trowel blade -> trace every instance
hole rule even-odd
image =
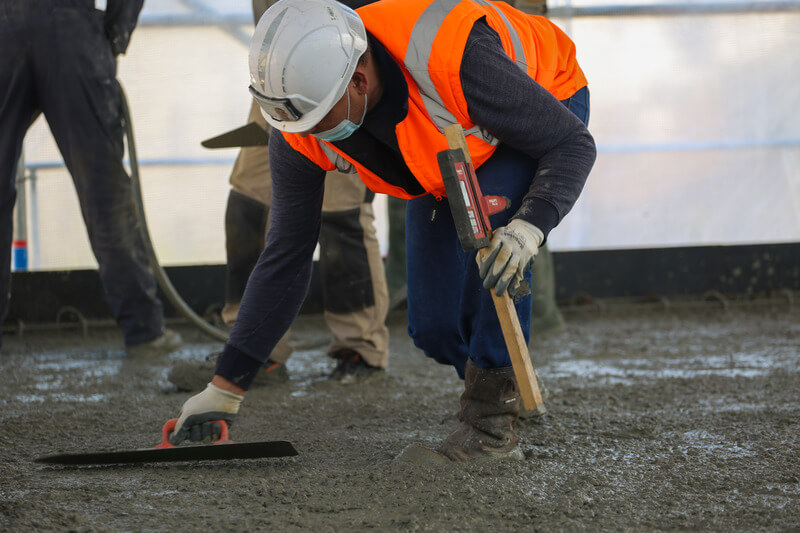
[[[152,448],[135,450],[73,454],[63,454],[41,457],[34,460],[38,463],[69,465],[91,465],[137,463],[191,461],[241,459],[247,459],[277,457],[294,456],[299,454],[289,441],[270,441],[266,442],[238,443],[197,446],[176,447],[161,449]]]
[[[267,145],[269,136],[265,129],[255,122],[251,122],[246,125],[201,142],[201,145],[207,148],[224,148],[243,147],[260,146]]]

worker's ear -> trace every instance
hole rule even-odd
[[[366,94],[369,86],[368,78],[365,72],[361,71],[358,66],[351,80],[352,83],[354,83],[357,90],[360,95]]]

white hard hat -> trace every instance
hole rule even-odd
[[[268,123],[279,130],[294,133],[306,131],[317,125],[343,95],[354,73],[358,60],[367,48],[367,36],[363,23],[355,11],[333,0],[280,0],[266,11],[258,23],[253,36],[249,53],[250,91],[257,100]]]

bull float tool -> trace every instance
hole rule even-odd
[[[507,205],[507,199],[495,196],[484,196],[481,192],[462,128],[458,123],[444,129],[449,149],[436,153],[447,195],[448,201],[462,248],[467,252],[477,250],[481,260],[485,260],[492,233],[489,216],[505,209]],[[490,290],[518,384],[525,409],[545,413],[545,408],[538,383],[513,300],[507,291],[499,297],[493,288]]]
[[[208,445],[184,446],[175,446],[169,442],[169,436],[173,431],[178,419],[171,419],[165,423],[162,429],[162,442],[153,448],[131,450],[50,455],[34,459],[38,463],[73,466],[168,462],[220,460],[266,458],[295,456],[299,454],[291,443],[286,441],[273,441],[238,443],[229,440],[227,423],[223,420],[213,421],[219,425],[219,439]]]

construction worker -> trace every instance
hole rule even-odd
[[[214,429],[213,419],[233,420],[258,369],[295,316],[308,286],[312,254],[319,226],[326,171],[353,166],[371,190],[408,199],[406,226],[409,332],[417,347],[439,363],[452,365],[465,382],[457,429],[435,449],[410,445],[401,458],[416,461],[446,462],[521,457],[516,429],[521,398],[489,290],[521,297],[536,251],[578,198],[596,156],[596,147],[585,125],[589,111],[587,82],[575,58],[575,47],[568,37],[546,18],[524,14],[505,3],[482,0],[383,0],[352,10],[332,0],[281,0],[269,9],[256,28],[250,52],[251,89],[271,126],[270,155],[274,191],[268,243],[247,285],[238,320],[207,389],[185,401],[171,441],[206,438]],[[483,194],[508,197],[510,208],[491,217],[494,234],[485,261],[476,265],[476,252],[463,253],[451,215],[435,154],[448,148],[443,128],[455,123],[462,124]],[[528,332],[531,309],[530,295],[515,302],[523,332]]]
[[[156,294],[156,284],[139,231],[131,194],[131,182],[123,165],[123,124],[120,87],[116,79],[116,56],[125,52],[142,6],[142,0],[108,0],[105,12],[95,9],[94,0],[0,0],[0,164],[0,304],[0,320],[6,316],[10,291],[10,255],[12,228],[12,212],[16,197],[15,168],[20,156],[26,132],[40,114],[44,114],[75,185],[90,242],[98,264],[100,277],[113,315],[122,329],[128,355],[139,357],[166,353],[180,347],[181,341],[179,334],[164,328],[163,308]]]
[[[342,384],[360,383],[383,374],[388,362],[388,329],[385,323],[388,306],[388,289],[375,227],[372,203],[374,197],[354,172],[344,173],[330,172],[326,179],[333,185],[325,190],[320,238],[320,273],[322,277],[324,317],[333,338],[326,353],[337,362],[328,378]],[[241,148],[230,177],[231,189],[229,194],[225,218],[226,246],[226,301],[220,315],[226,326],[232,326],[236,321],[247,281],[264,247],[272,195],[268,150],[265,145]],[[170,370],[167,378],[181,390],[190,391],[204,388],[216,367],[219,354],[213,353],[202,362],[178,361]],[[285,364],[291,354],[288,331],[269,355],[253,386],[265,385],[287,381],[288,375]],[[268,127],[257,103],[253,99],[247,123],[257,123],[262,129]],[[256,23],[274,0],[253,0],[253,15]]]

